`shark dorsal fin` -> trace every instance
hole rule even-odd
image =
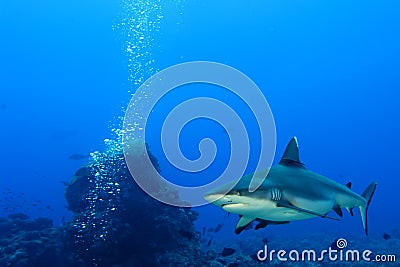
[[[299,152],[297,138],[293,137],[290,141],[286,148],[284,153],[279,163],[279,164],[289,166],[303,168],[305,168],[303,163],[301,163],[299,156]]]

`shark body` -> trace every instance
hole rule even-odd
[[[291,221],[307,219],[317,217],[336,219],[327,215],[332,209],[342,218],[342,208],[346,209],[353,215],[353,207],[359,207],[365,232],[368,235],[367,213],[369,205],[376,188],[376,183],[372,182],[361,195],[351,191],[351,183],[342,185],[324,176],[306,169],[300,160],[297,140],[295,136],[289,143],[279,164],[270,168],[266,178],[261,172],[259,176],[263,178],[261,185],[251,193],[249,189],[253,174],[242,177],[236,185],[230,183],[214,189],[206,194],[203,198],[229,212],[241,215],[235,231],[238,234],[254,221],[258,222],[255,229],[263,228],[269,224],[285,224]]]

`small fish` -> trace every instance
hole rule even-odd
[[[203,228],[202,235],[205,235],[206,227],[204,226]]]
[[[383,239],[386,240],[388,240],[391,236],[391,235],[385,232],[383,235]]]
[[[68,157],[70,160],[78,160],[87,159],[88,157],[88,155],[78,154],[73,154]]]
[[[206,231],[210,232],[214,232],[214,228],[210,228]]]
[[[263,238],[262,241],[265,245],[267,245],[269,241],[267,238]]]
[[[232,255],[236,252],[236,250],[232,248],[228,248],[224,247],[223,251],[221,253],[222,256],[225,257]]]
[[[231,263],[227,266],[230,267],[239,267],[239,263]]]
[[[211,237],[207,244],[207,246],[210,246],[212,242],[213,238],[214,237]]]
[[[218,224],[214,230],[216,233],[220,231],[223,225],[224,224]]]

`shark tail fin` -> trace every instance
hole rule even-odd
[[[365,199],[366,203],[364,206],[361,206],[359,207],[361,216],[362,218],[363,225],[366,235],[368,235],[368,222],[367,215],[369,206],[372,198],[375,192],[377,184],[376,182],[373,182],[369,184],[369,185],[364,191],[361,195],[361,196]]]

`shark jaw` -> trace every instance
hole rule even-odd
[[[265,178],[257,189],[250,192],[252,174],[242,177],[236,185],[226,194],[229,184],[213,189],[204,196],[206,200],[228,212],[237,214],[241,216],[234,232],[239,233],[254,221],[260,222],[255,229],[262,228],[269,224],[281,224],[293,221],[319,217],[337,220],[339,219],[326,215],[332,210],[342,217],[342,207],[352,213],[353,207],[359,207],[365,231],[368,235],[367,212],[377,184],[373,181],[361,195],[356,194],[350,189],[351,183],[344,186],[326,177],[308,170],[304,167],[299,158],[297,139],[293,138],[289,143],[279,164],[271,168]]]
[[[250,205],[246,203],[234,203],[232,204],[223,204],[221,207],[225,210],[229,212],[235,211],[237,212],[241,209],[246,208]]]
[[[240,196],[229,194],[225,195],[219,194],[209,194],[204,197],[207,201],[208,201],[220,207],[225,210],[225,211],[239,214],[244,211],[248,210],[251,208],[250,203],[250,201],[246,202],[246,199],[242,199]]]
[[[223,209],[228,212],[238,213],[241,209],[247,208],[249,205],[249,203],[243,202],[244,201],[237,196],[229,194],[224,195],[222,194],[216,194],[212,193],[204,196],[204,197],[208,202],[212,203],[217,206],[221,207]]]

